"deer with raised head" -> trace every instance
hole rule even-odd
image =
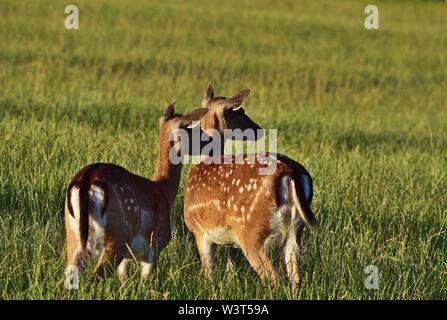
[[[209,109],[203,108],[197,109],[184,116],[174,114],[174,102],[166,110],[159,121],[158,156],[155,173],[151,180],[131,173],[122,167],[114,164],[98,163],[88,165],[75,175],[68,187],[65,202],[65,221],[67,236],[67,246],[68,266],[83,267],[93,253],[101,253],[94,271],[95,275],[100,276],[117,264],[119,276],[126,277],[129,259],[134,257],[141,262],[143,279],[147,277],[155,265],[158,253],[167,245],[171,238],[171,229],[170,214],[180,183],[182,163],[174,164],[170,160],[171,151],[178,155],[190,153],[190,141],[185,142],[192,136],[192,123],[200,120]],[[189,135],[185,140],[177,136],[171,136],[178,129],[183,129]]]
[[[295,288],[299,283],[298,258],[302,231],[305,224],[318,228],[319,224],[310,207],[313,194],[312,178],[306,169],[299,163],[283,155],[266,153],[234,156],[228,162],[228,156],[221,155],[219,163],[200,163],[191,170],[185,187],[184,204],[184,219],[187,226],[194,235],[205,274],[209,278],[213,261],[213,244],[234,246],[241,249],[251,265],[263,279],[275,284],[277,280],[277,274],[268,256],[269,244],[276,244],[283,249],[284,260],[289,278]],[[222,112],[221,98],[214,98],[211,84],[207,89],[201,106],[210,110],[201,122],[202,130],[216,129],[223,136],[223,129],[233,129],[228,120],[233,115]],[[269,175],[259,175],[260,169],[273,165],[277,168]],[[233,264],[232,257],[235,250],[231,250],[228,262],[229,267]]]

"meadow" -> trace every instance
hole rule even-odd
[[[380,10],[380,30],[366,30],[363,25],[366,1],[235,1],[127,1],[121,0],[75,1],[80,11],[80,30],[65,30],[65,1],[27,1],[1,0],[0,9],[0,299],[447,299],[447,34],[446,29],[447,7],[444,1],[375,1]],[[77,171],[91,162],[110,162],[120,164],[134,173],[150,177],[155,167],[158,119],[167,104],[175,98],[179,112],[185,112],[199,106],[206,84],[213,81],[218,95],[229,95],[248,86],[253,91],[245,107],[250,116],[263,128],[278,128],[278,151],[302,163],[313,176],[315,193],[312,207],[321,224],[320,232],[305,228],[301,258],[302,288],[293,292],[284,275],[276,289],[265,286],[241,255],[234,274],[225,272],[226,248],[217,249],[215,280],[211,283],[200,277],[200,263],[193,239],[182,219],[183,187],[190,166],[184,168],[182,182],[172,217],[174,238],[162,253],[156,270],[148,282],[141,282],[136,264],[131,268],[131,278],[123,285],[116,276],[92,282],[87,274],[81,277],[79,290],[64,290],[66,260],[63,203],[67,185]],[[364,268],[369,265],[377,266],[380,273],[379,290],[366,290]]]

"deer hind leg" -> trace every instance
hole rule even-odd
[[[287,240],[284,249],[284,260],[286,267],[288,276],[293,288],[295,289],[299,286],[300,282],[300,278],[298,262],[300,249],[300,244],[303,226],[303,223],[299,223],[296,228],[291,228],[287,236]]]
[[[258,242],[253,239],[245,241],[245,245],[242,245],[241,247],[244,253],[250,264],[255,270],[261,278],[263,280],[269,283],[270,285],[275,286],[278,280],[278,276],[268,256],[266,248],[262,242]],[[237,237],[240,239],[243,237]]]
[[[235,272],[236,267],[235,263],[237,258],[237,254],[239,250],[236,248],[230,247],[229,250],[229,255],[227,260],[226,271],[233,272]]]
[[[206,233],[202,232],[203,233],[197,233],[195,234],[196,242],[201,260],[202,266],[203,271],[206,278],[211,279],[211,274],[213,262],[213,242]]]
[[[115,268],[121,263],[124,257],[121,255],[119,255],[115,245],[114,244],[110,245],[110,244],[105,246],[102,252],[93,272],[93,275],[99,277],[103,277],[112,273]]]
[[[87,262],[87,259],[89,255],[89,251],[85,254],[83,254],[80,248],[80,243],[78,237],[74,228],[78,227],[76,220],[68,213],[67,202],[65,205],[65,217],[66,233],[67,241],[66,239],[67,255],[67,268],[71,269],[76,268],[79,272],[84,268]]]

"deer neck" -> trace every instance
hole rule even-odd
[[[210,143],[213,143],[216,139],[219,143],[219,147],[217,150],[215,149],[212,150],[215,151],[212,156],[217,157],[221,155],[224,155],[225,149],[225,142],[223,131],[220,126],[220,122],[218,117],[215,113],[212,117],[205,119],[207,120],[202,120],[202,130],[207,131],[205,130],[210,129],[214,130],[211,132],[209,131],[207,132],[210,138]],[[208,157],[207,155],[202,155],[201,158],[202,161]]]
[[[169,133],[160,132],[158,146],[158,153],[156,169],[154,174],[151,180],[159,183],[159,187],[161,192],[165,195],[168,200],[169,208],[171,208],[175,200],[178,191],[181,178],[182,163],[174,164],[170,161],[169,156],[170,151],[172,144],[169,140]]]

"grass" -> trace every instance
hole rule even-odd
[[[447,299],[447,293],[447,124],[447,34],[445,30],[446,4],[442,1],[376,1],[380,11],[380,30],[367,32],[363,26],[365,1],[256,1],[228,1],[216,3],[194,1],[76,1],[80,11],[80,31],[64,30],[64,3],[59,1],[23,1],[3,0],[0,7],[0,299]],[[140,175],[151,176],[155,164],[158,117],[170,100],[176,99],[179,110],[184,112],[198,106],[208,80],[215,84],[217,93],[227,95],[246,87],[254,89],[246,108],[252,118],[264,128],[279,128],[278,150],[303,163],[314,177],[315,193],[313,207],[322,225],[320,233],[306,228],[301,263],[303,286],[299,292],[293,292],[284,277],[276,289],[265,287],[242,258],[235,276],[224,272],[226,252],[224,247],[217,251],[216,278],[212,285],[199,276],[200,265],[193,239],[182,221],[183,184],[189,168],[184,169],[183,180],[173,214],[173,239],[161,255],[158,268],[148,283],[141,283],[137,268],[133,266],[130,280],[122,286],[116,276],[100,281],[89,281],[87,276],[82,277],[79,290],[66,291],[63,287],[65,263],[63,204],[65,188],[75,173],[90,162],[103,161],[117,163]],[[364,289],[364,268],[371,263],[380,268],[379,290]]]

